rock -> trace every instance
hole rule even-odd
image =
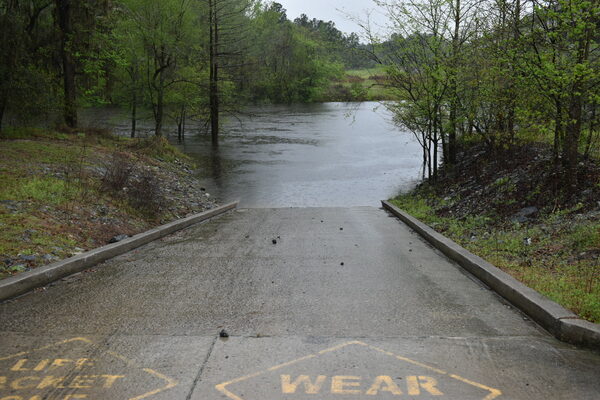
[[[50,254],[46,254],[41,258],[45,261],[53,261],[58,259],[59,258]]]
[[[129,238],[129,236],[125,234],[121,234],[115,236],[109,240],[109,243],[116,243],[128,238]]]
[[[224,329],[222,329],[219,333],[219,337],[224,338],[228,338],[229,336],[228,332]]]
[[[31,262],[36,261],[37,257],[34,255],[19,255],[19,259],[23,261]]]
[[[531,220],[531,218],[535,216],[539,211],[537,207],[532,206],[530,207],[526,207],[522,209],[511,217],[511,221],[521,223],[525,223]]]
[[[76,247],[71,251],[71,255],[73,256],[81,254],[85,251],[84,249],[77,247]]]

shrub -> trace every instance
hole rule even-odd
[[[120,153],[115,153],[108,162],[104,163],[105,169],[101,182],[101,190],[110,192],[114,194],[119,193],[127,186],[132,172],[134,168],[134,164],[131,159],[124,154]]]
[[[151,216],[157,216],[161,211],[164,206],[165,200],[162,195],[158,179],[151,172],[143,172],[139,179],[131,180],[130,186],[127,192],[128,200],[131,206]]]

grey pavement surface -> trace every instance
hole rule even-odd
[[[337,208],[241,209],[179,232],[104,263],[90,270],[0,305],[0,400],[87,399],[229,399],[233,400],[399,398],[422,399],[600,399],[600,355],[559,342],[434,249],[403,224],[379,208]],[[230,334],[226,339],[217,335],[223,328]]]

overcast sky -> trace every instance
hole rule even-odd
[[[347,33],[355,32],[360,34],[360,27],[354,22],[345,17],[344,12],[364,19],[366,16],[366,10],[373,10],[375,6],[372,0],[277,0],[287,11],[287,16],[292,21],[303,13],[307,14],[311,19],[315,18],[327,21],[333,21],[338,29]],[[380,13],[374,12],[371,17],[374,22],[385,26],[385,18]]]

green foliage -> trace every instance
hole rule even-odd
[[[190,161],[190,157],[183,153],[177,148],[169,143],[167,139],[162,137],[153,137],[138,140],[130,143],[129,149],[133,150],[138,154],[142,154],[152,158],[169,162],[174,162],[178,160],[183,160]]]
[[[52,178],[38,176],[18,179],[8,182],[0,191],[0,197],[10,200],[21,201],[25,200],[30,201],[35,201],[46,204],[54,204],[58,205],[63,204],[73,198],[77,193],[76,188],[70,185],[63,180]]]
[[[295,24],[286,19],[285,10],[268,5],[255,7],[252,25],[254,45],[250,51],[252,71],[247,71],[248,92],[252,101],[267,100],[273,102],[291,103],[296,102],[312,102],[323,96],[331,81],[342,77],[344,68],[340,62],[335,60],[328,51],[328,42],[324,41],[322,36],[301,25]]]
[[[600,59],[598,55],[600,6],[587,0],[550,0],[533,3],[519,1],[490,3],[471,0],[447,1],[419,0],[409,3],[398,0],[377,0],[393,26],[386,41],[373,40],[374,53],[384,67],[397,102],[391,108],[396,116],[396,122],[414,133],[423,147],[424,161],[428,168],[429,177],[435,180],[437,162],[455,163],[456,139],[474,137],[484,140],[491,150],[509,148],[519,141],[539,141],[553,144],[556,170],[562,175],[566,193],[577,181],[578,151],[586,156],[598,154],[600,138]],[[437,157],[433,150],[439,149],[442,154]]]

